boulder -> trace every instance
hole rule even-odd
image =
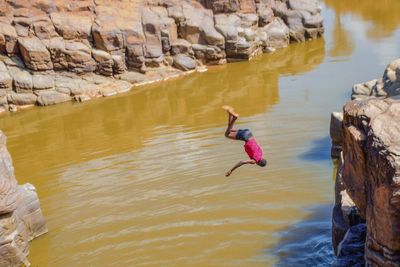
[[[384,84],[383,89],[383,90],[387,95],[388,96],[395,96],[400,95],[400,59],[397,59],[390,63],[387,67],[382,78],[383,84]]]
[[[303,13],[297,10],[295,11],[291,10],[286,13],[285,17],[285,21],[286,21],[289,28],[290,39],[296,42],[304,42],[305,40],[305,28],[303,22],[304,18],[303,17]]]
[[[53,12],[50,16],[53,23],[58,34],[66,40],[88,39],[91,35],[91,30],[93,21],[92,20],[92,15],[88,12],[79,12],[75,13],[71,12]]]
[[[99,91],[98,85],[91,81],[88,81],[83,79],[81,80],[77,80],[79,83],[78,87],[75,87],[71,88],[71,96],[82,95],[82,94],[92,97],[90,98],[94,98],[102,95],[101,94]]]
[[[2,240],[0,248],[0,266],[16,267],[22,265],[29,266],[29,262],[27,256],[29,252],[28,243],[30,240],[47,232],[47,228],[41,211],[37,194],[34,186],[30,184],[18,185],[14,173],[14,169],[11,157],[6,147],[6,137],[0,130],[0,223],[0,240]]]
[[[96,48],[99,49],[110,52],[122,49],[124,45],[124,40],[123,35],[120,29],[111,21],[114,17],[103,16],[98,18],[99,22],[93,25],[92,30],[93,37]]]
[[[288,3],[291,9],[297,10],[301,10],[306,11],[312,14],[316,14],[321,12],[321,8],[319,5],[318,1],[314,0],[288,0]]]
[[[214,13],[231,13],[239,11],[240,7],[240,4],[238,0],[205,0],[205,1],[207,8],[208,8],[212,9]],[[245,1],[246,3],[248,6],[248,2],[250,1]]]
[[[7,99],[8,103],[21,106],[22,105],[32,105],[36,103],[37,97],[35,94],[31,93],[17,93],[13,92],[7,95]]]
[[[70,95],[72,91],[76,90],[76,88],[79,88],[79,84],[81,79],[78,77],[68,76],[64,75],[60,74],[62,75],[56,75],[55,80],[55,88],[57,92],[63,93],[69,95]]]
[[[52,22],[49,17],[45,16],[43,16],[38,20],[34,22],[33,23],[33,29],[35,33],[35,34],[39,39],[44,40],[53,38],[58,37],[58,35]]]
[[[259,18],[259,26],[262,27],[263,27],[273,21],[274,15],[272,8],[266,3],[262,1],[258,2],[260,3],[256,3],[257,7],[257,14]]]
[[[123,55],[112,55],[113,67],[113,73],[115,74],[119,74],[124,73],[127,69],[127,67],[125,61],[125,56]]]
[[[240,20],[239,16],[235,14],[218,14],[214,16],[215,22],[215,27],[224,37],[227,42],[230,41],[236,42],[239,36],[238,29],[240,26],[241,21]]]
[[[17,56],[11,56],[13,57],[8,57],[4,59],[4,62],[6,66],[11,67],[16,67],[21,69],[25,68],[25,65],[21,58]]]
[[[97,72],[102,75],[107,76],[112,76],[113,74],[113,70],[114,62],[110,54],[104,51],[95,49],[93,50],[92,51],[92,55],[98,64],[97,65]]]
[[[184,39],[188,41],[193,44],[201,44],[206,45],[219,46],[223,47],[225,42],[223,36],[215,29],[214,24],[213,13],[209,10],[189,4],[184,2],[182,5],[183,14],[185,21],[185,23],[179,27],[179,35]]]
[[[146,75],[136,72],[129,71],[117,76],[118,79],[126,81],[132,84],[140,83],[144,83],[148,81],[149,81],[149,79]]]
[[[343,155],[344,159],[343,170],[343,181],[349,194],[365,219],[367,224],[367,232],[365,252],[366,265],[371,266],[396,266],[400,257],[400,236],[399,232],[400,226],[400,201],[398,191],[400,184],[398,175],[400,171],[400,144],[398,136],[400,135],[400,97],[394,97],[383,99],[370,98],[363,100],[353,100],[345,105],[343,122],[344,130]]]
[[[12,88],[12,83],[13,81],[10,75],[6,69],[6,71],[2,71],[1,65],[2,67],[3,65],[5,69],[5,66],[3,62],[0,62],[0,90],[10,91]]]
[[[153,47],[154,52],[157,46],[157,48],[158,52],[150,53],[146,54],[146,57],[158,57],[162,55],[161,31],[160,26],[159,17],[156,12],[155,12],[149,7],[145,7],[142,11],[142,21],[144,32],[144,34],[146,38],[146,47],[149,46]]]
[[[49,74],[42,74],[36,73],[32,76],[33,78],[33,90],[37,90],[54,89],[55,85],[55,78],[53,75]]]
[[[332,142],[332,146],[331,153],[332,157],[339,157],[342,148],[343,138],[342,121],[343,123],[343,113],[339,112],[332,112],[331,114],[330,127],[330,135]]]
[[[194,52],[195,56],[195,57],[204,63],[217,65],[218,64],[222,64],[226,63],[226,56],[225,51],[218,47],[214,46],[210,46],[195,44],[191,46]]]
[[[11,55],[16,54],[18,53],[18,49],[17,40],[18,36],[14,27],[13,27],[9,24],[1,22],[0,23],[0,53]]]
[[[32,92],[33,88],[33,82],[32,75],[28,72],[23,70],[10,68],[10,73],[13,79],[14,87],[14,88],[17,93],[21,93]]]
[[[184,54],[189,55],[193,55],[194,53],[191,47],[193,45],[187,41],[183,39],[178,39],[173,43],[171,45],[171,54],[173,55]]]
[[[66,94],[51,90],[46,90],[42,91],[39,91],[37,100],[37,104],[40,106],[45,106],[52,105],[64,102],[71,101],[71,97]]]
[[[183,71],[185,71],[192,70],[196,68],[196,61],[192,58],[186,55],[180,54],[173,58],[173,66]]]
[[[356,99],[361,97],[362,96],[370,96],[372,93],[373,87],[376,86],[376,85],[378,81],[377,79],[364,83],[356,84],[352,87],[352,99]]]
[[[252,14],[256,13],[257,9],[256,5],[256,1],[252,0],[240,0],[239,3],[240,3],[240,7],[239,9],[241,13],[248,13]]]
[[[267,46],[269,47],[276,48],[286,47],[289,43],[289,29],[285,23],[279,18],[276,18],[262,29],[267,33],[268,37],[268,42]]]
[[[96,68],[96,63],[91,55],[91,51],[90,47],[80,42],[73,41],[71,42],[65,42],[65,55],[66,61],[68,65],[68,69],[73,72],[81,73],[84,72],[93,72]]]
[[[56,37],[49,40],[50,41],[45,41],[48,49],[50,53],[52,62],[53,62],[53,66],[55,70],[65,70],[68,68],[68,64],[66,56],[66,52],[64,39],[60,37]]]
[[[39,38],[35,37],[27,37],[25,38],[18,38],[19,48],[23,59],[25,64],[29,69],[34,70],[49,70],[53,69],[53,65],[51,59],[50,54],[46,47]]]

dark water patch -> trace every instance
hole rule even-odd
[[[280,240],[274,248],[268,253],[272,253],[278,257],[278,260],[275,266],[280,266],[284,267],[288,266],[295,267],[310,266],[319,267],[331,266],[335,259],[332,248],[331,237],[331,219],[332,205],[321,205],[311,209],[311,214],[303,220],[298,222],[287,230],[279,233]]]
[[[336,267],[345,267],[349,266],[356,267],[360,267],[365,266],[364,255],[364,250],[366,235],[366,223],[361,223],[351,227],[344,238],[343,242],[338,246],[340,247],[337,260],[333,266]]]
[[[299,158],[309,161],[327,161],[331,160],[330,153],[331,144],[331,140],[330,137],[323,137],[325,138],[318,139],[313,141],[309,150],[299,155]]]

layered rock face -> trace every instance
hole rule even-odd
[[[374,81],[359,85],[355,85],[353,89],[353,101],[348,102],[343,108],[343,121],[341,126],[342,134],[342,163],[338,171],[336,184],[342,183],[341,187],[337,188],[336,203],[333,218],[333,242],[335,247],[343,238],[343,232],[365,220],[367,227],[365,241],[365,260],[367,266],[400,266],[400,197],[399,193],[400,181],[400,59],[391,63],[386,69],[382,78]],[[345,212],[349,207],[354,210],[353,217],[357,219],[352,222],[348,220],[343,222],[340,218],[349,218],[349,214]],[[337,195],[350,197],[351,201],[346,203]],[[360,94],[362,87],[367,93]]]
[[[41,212],[38,198],[34,186],[30,184],[18,185],[14,174],[14,170],[11,157],[6,147],[6,137],[0,130],[0,267],[21,266],[21,265],[30,266],[27,259],[28,249],[28,242],[34,238],[48,232]]]
[[[63,1],[49,0],[0,0],[0,53],[5,56],[0,59],[0,106],[25,105],[33,104],[46,105],[72,100],[81,101],[95,97],[112,95],[121,91],[128,91],[131,83],[142,83],[151,80],[157,80],[177,74],[183,71],[193,70],[204,64],[222,64],[228,61],[246,60],[264,51],[271,51],[288,45],[290,41],[299,42],[319,37],[323,32],[322,18],[317,0],[161,0],[143,1],[121,0],[117,1],[105,0]],[[102,76],[120,79],[103,79]],[[164,70],[154,72],[155,68]]]

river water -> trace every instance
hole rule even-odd
[[[209,71],[135,89],[128,94],[81,104],[68,103],[50,107],[33,109],[0,117],[0,128],[8,135],[8,146],[14,160],[17,177],[20,183],[30,182],[36,185],[50,232],[32,242],[29,259],[33,266],[47,267],[94,266],[329,266],[333,259],[330,236],[334,165],[330,158],[329,121],[331,111],[340,109],[349,96],[353,83],[380,77],[387,63],[400,55],[400,17],[395,15],[395,10],[400,10],[400,1],[353,0],[327,0],[323,4],[326,30],[324,39],[293,45],[275,53],[261,56],[252,61],[212,67]],[[244,166],[227,179],[224,174],[235,162],[246,158],[241,142],[225,139],[226,113],[219,107],[224,104],[233,105],[240,114],[237,127],[251,128],[266,154],[269,167]]]

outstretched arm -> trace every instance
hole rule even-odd
[[[238,168],[242,166],[242,165],[249,164],[255,164],[256,162],[255,160],[251,159],[249,160],[244,160],[237,163],[232,169],[227,172],[225,176],[227,177],[230,176],[233,171]]]

